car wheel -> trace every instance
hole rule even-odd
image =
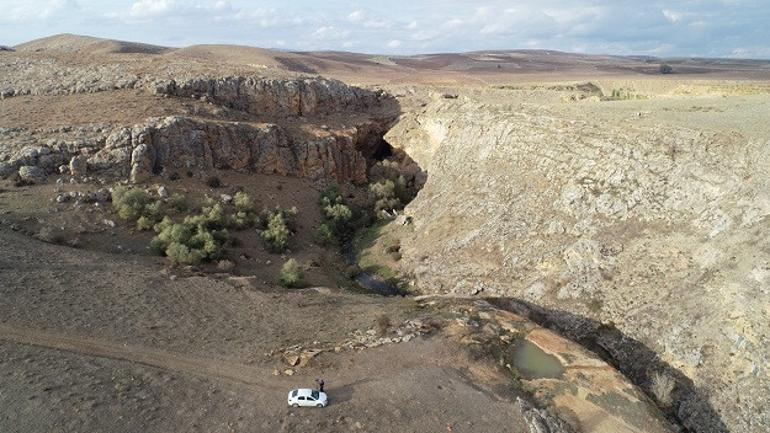
[[[320,403],[316,405],[318,406],[316,407],[320,408],[324,407],[324,405]]]
[[[297,408],[300,406],[296,403],[295,403],[291,405],[293,406],[291,407]]]

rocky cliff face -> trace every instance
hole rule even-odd
[[[338,81],[319,78],[275,79],[237,77],[197,78],[179,81],[144,78],[141,85],[157,93],[177,98],[194,98],[237,114],[247,121],[235,122],[222,118],[179,116],[152,118],[132,126],[100,127],[79,135],[78,141],[70,143],[71,129],[43,131],[20,128],[0,130],[0,143],[9,142],[0,156],[0,177],[15,175],[22,166],[41,166],[46,173],[55,173],[74,156],[82,155],[88,159],[86,171],[112,176],[129,177],[135,182],[144,182],[154,175],[190,174],[203,177],[210,169],[232,169],[242,171],[358,183],[366,182],[366,159],[376,153],[391,117],[381,112],[388,98],[382,93],[349,86]]]
[[[154,175],[167,175],[184,173],[203,174],[214,168],[321,179],[328,179],[343,182],[362,182],[366,180],[366,160],[356,148],[356,142],[353,135],[337,135],[330,133],[315,138],[299,139],[293,138],[280,126],[273,124],[248,124],[233,122],[212,122],[180,117],[170,117],[161,119],[153,119],[144,124],[117,130],[107,137],[105,147],[89,160],[89,166],[128,173],[133,182],[142,182]]]
[[[153,84],[156,93],[185,97],[204,97],[216,104],[258,115],[293,115],[302,116],[324,114],[352,110],[368,110],[378,105],[384,94],[346,85],[339,81],[320,78],[272,79],[253,77],[232,76],[219,78],[199,77],[178,82],[173,80],[162,81]]]
[[[655,369],[668,368],[679,377],[673,410],[687,427],[698,432],[724,431],[751,432],[770,430],[770,383],[767,308],[770,254],[769,142],[732,132],[709,132],[675,125],[636,126],[630,122],[616,125],[585,117],[561,116],[522,105],[514,108],[464,98],[434,100],[422,111],[404,117],[385,137],[393,145],[404,149],[430,173],[427,184],[406,210],[414,222],[414,233],[401,241],[402,269],[411,273],[416,289],[429,292],[509,296],[538,305],[551,323],[561,322],[563,331],[578,339],[586,339],[608,326],[618,328],[617,338],[592,340],[638,382],[649,385]]]

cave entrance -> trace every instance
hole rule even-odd
[[[385,137],[380,137],[373,146],[374,148],[369,158],[366,158],[372,161],[381,161],[393,155],[393,149],[391,145],[383,138]]]

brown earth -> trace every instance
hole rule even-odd
[[[609,193],[588,183],[579,199],[556,210],[570,214],[551,224],[550,206],[562,197],[562,180],[611,174],[603,163],[628,167],[624,154],[662,164],[660,154],[687,167],[697,166],[700,157],[687,156],[705,133],[718,145],[707,149],[732,155],[743,139],[765,140],[769,65],[760,61],[668,59],[676,74],[656,75],[660,59],[579,55],[549,51],[508,51],[397,57],[335,52],[287,53],[254,48],[210,45],[169,48],[61,34],[0,52],[0,163],[43,165],[49,178],[34,185],[0,182],[0,431],[521,431],[651,432],[676,431],[662,415],[695,431],[746,431],[764,426],[766,413],[746,414],[744,408],[761,406],[763,381],[742,370],[729,392],[745,390],[749,404],[736,408],[715,371],[735,365],[712,349],[693,357],[695,346],[720,347],[726,343],[706,333],[692,337],[678,327],[700,321],[709,304],[694,289],[683,303],[666,283],[637,296],[634,288],[660,282],[660,274],[637,257],[628,269],[605,257],[636,251],[626,244],[662,239],[678,226],[659,221],[674,218],[654,203],[665,186],[647,183],[638,209],[645,224],[612,222],[618,206]],[[267,253],[255,230],[237,231],[226,255],[235,268],[173,266],[145,249],[152,236],[119,219],[108,203],[56,203],[59,193],[93,191],[127,182],[129,168],[152,162],[137,184],[153,192],[162,185],[195,203],[243,188],[261,207],[298,207],[297,229],[286,254]],[[342,165],[356,161],[356,184],[344,185],[351,201],[366,201],[366,168],[392,149],[380,138],[393,125],[386,138],[428,173],[428,182],[406,210],[412,223],[386,225],[369,234],[360,258],[385,277],[401,277],[413,291],[448,293],[471,298],[387,298],[365,293],[350,280],[342,252],[315,245],[314,232],[321,220],[318,191],[332,180],[352,180]],[[181,170],[203,143],[216,155],[225,143],[245,144],[241,131],[277,126],[290,138],[289,155],[282,141],[258,143],[301,161],[288,177],[254,164],[254,147],[242,146],[228,152],[242,167],[200,164]],[[588,324],[600,330],[615,329],[647,351],[641,361],[677,379],[675,407],[654,401],[647,371],[625,363],[639,353],[580,335]],[[564,371],[560,377],[523,378],[512,361],[518,342],[526,340],[557,361]],[[290,387],[311,386],[314,378],[325,377],[332,404],[324,410],[291,410],[283,402]],[[754,311],[741,312],[737,351],[765,341]],[[277,284],[281,264],[295,257],[306,270],[305,289],[284,289]],[[59,173],[57,166],[80,154],[88,157],[88,177]],[[178,149],[165,160],[147,160],[133,154],[142,146]],[[652,261],[684,269],[670,249],[653,249]],[[532,322],[553,326],[599,351],[599,355]],[[181,131],[151,127],[171,115],[180,117]],[[725,257],[705,249],[697,255],[710,266]],[[367,86],[365,90],[309,76],[317,74]],[[656,299],[659,293],[683,309],[671,312]],[[756,365],[765,351],[739,352]],[[548,164],[565,158],[564,179]],[[212,189],[204,180],[216,174],[225,186]],[[744,291],[732,285],[727,297],[740,300]],[[755,280],[765,276],[749,259]],[[724,266],[699,279],[728,272]],[[494,308],[479,297],[521,316]]]

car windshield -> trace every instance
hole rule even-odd
[[[298,390],[293,390],[292,393],[292,397],[296,397],[298,393]]]
[[[312,396],[314,400],[316,400],[318,399],[320,395],[318,391],[312,391],[311,396]]]

